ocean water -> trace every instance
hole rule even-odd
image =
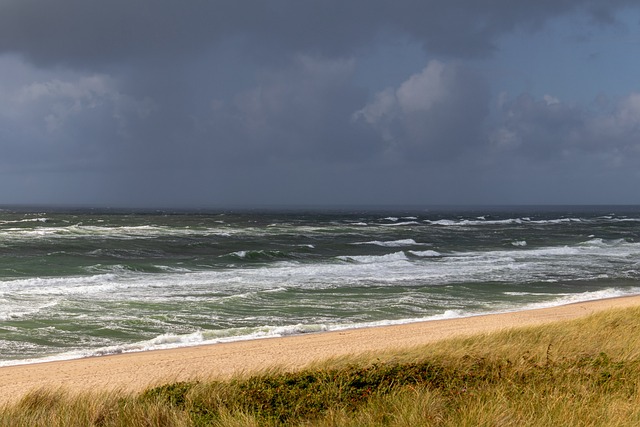
[[[552,306],[573,302],[640,293],[640,207],[501,208],[374,211],[121,212],[92,210],[0,210],[0,366],[183,346],[458,317]]]

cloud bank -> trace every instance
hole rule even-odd
[[[636,86],[601,94],[588,103],[566,99],[552,91],[505,88],[501,78],[512,66],[501,47],[505,40],[534,37],[558,20],[567,20],[577,44],[606,31],[638,31],[620,20],[621,12],[638,14],[638,7],[631,1],[545,1],[516,4],[506,1],[261,1],[176,3],[171,1],[110,2],[6,0],[0,3],[0,164],[2,202],[142,206],[317,205],[481,203],[640,203],[633,187],[639,151],[640,94]],[[399,62],[393,74],[404,76],[390,84],[384,70],[395,66],[376,54],[380,46],[399,46],[422,58],[414,69]]]

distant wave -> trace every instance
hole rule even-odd
[[[524,217],[522,218],[511,218],[499,220],[490,220],[484,219],[468,220],[470,219],[456,220],[445,219],[437,220],[424,220],[424,222],[431,225],[444,226],[478,226],[497,225],[526,224],[549,225],[576,222],[582,222],[586,220],[578,218],[565,218],[542,220],[532,220],[528,217]],[[481,219],[485,217],[477,217]]]
[[[337,258],[344,261],[348,261],[362,263],[376,263],[385,262],[404,261],[408,259],[403,251],[393,253],[384,255],[378,255],[344,256],[340,256]]]
[[[375,245],[385,247],[392,247],[415,246],[427,246],[430,244],[424,243],[418,243],[412,239],[398,239],[400,240],[386,241],[377,241],[357,242],[352,244],[357,245]]]
[[[517,259],[527,259],[532,261],[538,258],[556,257],[580,255],[589,256],[616,257],[628,257],[634,255],[640,256],[640,243],[628,242],[623,239],[606,240],[598,238],[594,238],[586,241],[570,245],[534,248],[525,248],[526,243],[512,242],[512,245],[524,248],[516,250],[497,250],[481,252],[457,252],[454,256],[461,257],[475,258],[482,257],[488,259],[510,257]]]
[[[422,257],[438,257],[442,256],[442,254],[436,251],[431,250],[421,251],[416,251],[410,250],[409,253],[415,256]]]
[[[258,261],[280,259],[293,259],[298,258],[290,253],[274,250],[243,250],[220,256],[229,258],[247,261]]]
[[[0,221],[0,225],[11,224],[27,223],[32,222],[36,222],[45,223],[50,221],[50,219],[45,217],[40,217],[36,218],[31,218],[16,220],[6,220]]]
[[[130,240],[144,238],[153,238],[161,236],[175,236],[179,237],[200,236],[214,236],[227,237],[231,236],[231,229],[225,228],[221,229],[213,228],[201,229],[177,228],[158,226],[125,226],[121,227],[105,226],[87,226],[80,223],[61,227],[46,227],[24,228],[15,227],[11,228],[6,228],[2,230],[2,238],[6,240],[11,238],[20,240],[38,238],[51,238],[74,239],[79,237],[94,238],[100,238],[118,240]],[[16,222],[32,221],[45,222],[46,218],[40,218],[36,219],[22,220]]]
[[[397,227],[415,225],[422,225],[418,222],[414,221],[405,221],[403,222],[398,222],[390,224],[381,224],[381,225],[389,227]]]

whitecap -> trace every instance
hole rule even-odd
[[[352,244],[357,245],[375,245],[385,247],[391,247],[414,246],[418,246],[429,245],[424,243],[418,243],[412,239],[398,239],[400,240],[386,241],[377,241],[357,242]]]
[[[355,261],[361,263],[376,263],[385,262],[404,261],[408,260],[404,252],[401,251],[389,254],[373,256],[369,255],[357,256],[340,256],[336,258],[345,261]]]
[[[41,302],[33,301],[29,301],[28,305],[22,304],[17,304],[13,303],[8,300],[3,298],[0,302],[0,307],[2,307],[2,311],[0,314],[0,321],[7,321],[19,319],[32,316],[35,314],[47,309],[57,306],[59,303],[59,299],[50,299]]]
[[[154,265],[155,268],[157,268],[162,271],[170,273],[187,273],[192,271],[192,270],[182,267],[169,266],[161,265]]]
[[[443,255],[442,254],[436,251],[431,250],[421,251],[416,251],[410,250],[409,253],[415,256],[422,257],[440,257]]]
[[[407,221],[403,222],[399,222],[391,224],[382,224],[380,225],[392,227],[395,226],[403,226],[416,225],[420,225],[420,223],[415,221]]]
[[[558,294],[545,293],[539,292],[534,292],[514,291],[507,291],[503,292],[504,295],[515,296],[557,296]],[[570,295],[568,294],[559,294],[562,295]]]
[[[496,225],[522,224],[523,219],[517,218],[510,218],[512,219],[496,220],[451,220],[447,219],[435,220],[425,220],[424,222],[432,225],[445,226],[461,226]]]

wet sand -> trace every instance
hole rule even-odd
[[[313,362],[335,357],[378,351],[403,349],[454,337],[468,336],[517,327],[533,325],[578,318],[602,310],[640,305],[640,295],[578,303],[551,308],[408,324],[245,341],[166,350],[160,350],[54,362],[5,367],[0,368],[0,403],[15,401],[31,390],[41,388],[64,388],[71,392],[120,390],[133,392],[166,382],[202,378],[225,378],[235,374],[255,372],[270,367],[281,367],[287,369],[299,369]]]

